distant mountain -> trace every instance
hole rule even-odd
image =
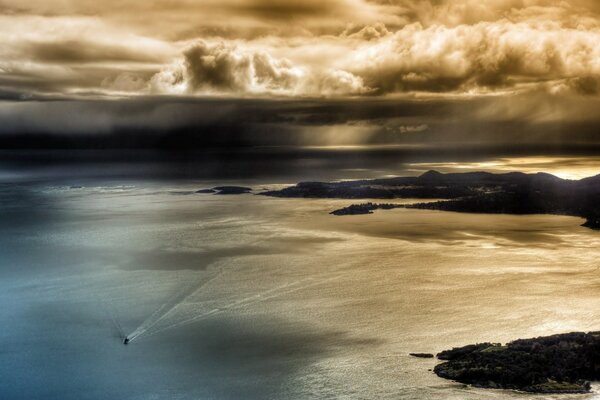
[[[519,172],[496,174],[485,172],[452,173],[444,174],[437,171],[429,171],[417,177],[405,177],[337,182],[302,182],[296,185],[279,190],[260,193],[267,196],[297,198],[387,199],[399,198],[444,199],[436,202],[420,203],[403,206],[409,208],[478,213],[531,214],[555,214],[575,216],[586,218],[584,226],[594,229],[600,229],[600,175],[576,181],[562,179],[547,173],[526,174]],[[369,213],[378,208],[393,208],[386,204],[380,207],[376,204],[364,205],[353,205],[347,208],[334,211],[334,215],[343,215]]]

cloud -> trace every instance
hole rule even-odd
[[[127,73],[122,73],[115,76],[107,77],[102,81],[101,86],[111,91],[120,92],[129,92],[138,93],[144,89],[147,85],[147,80],[143,77],[139,76],[135,74]]]
[[[404,125],[397,127],[397,130],[401,133],[414,133],[423,132],[429,129],[429,126],[426,124],[423,124],[419,125],[408,125],[404,126]]]
[[[373,0],[377,3],[386,4],[394,10],[398,16],[402,16],[409,24],[417,22],[426,27],[435,26],[455,27],[461,25],[474,25],[481,22],[495,22],[505,20],[512,22],[551,21],[560,24],[565,27],[590,26],[590,25],[598,26],[597,16],[600,11],[600,4],[594,0],[572,0],[568,1],[546,0],[488,0],[484,1],[474,0],[424,0],[420,1],[408,0]]]
[[[600,95],[600,2],[593,0],[331,0],[159,0],[145,3],[137,0],[29,0],[0,0],[0,146],[67,146],[191,147],[265,145],[431,145],[481,143],[509,146],[561,146],[565,143],[600,144],[598,110]],[[42,135],[39,141],[22,137],[25,132]]]
[[[306,33],[313,30],[331,33],[340,32],[348,21],[366,24],[379,21],[390,22],[396,16],[382,12],[388,7],[365,0],[255,0],[156,0],[149,2],[142,2],[138,0],[107,0],[100,2],[93,0],[32,0],[25,2],[18,0],[1,0],[0,11],[8,15],[37,15],[51,17],[68,15],[74,18],[93,16],[119,26],[124,26],[138,33],[162,39],[168,38],[181,37],[187,32],[210,29],[221,29],[226,28],[237,32],[239,38],[245,32],[256,30],[284,35]]]
[[[587,76],[583,76],[569,79],[555,83],[549,86],[549,90],[554,94],[563,95],[569,93],[575,93],[586,96],[595,96],[600,95],[600,75],[591,75]]]
[[[151,87],[153,91],[161,93],[193,93],[274,94],[308,96],[347,95],[358,94],[367,91],[360,78],[346,71],[334,69],[317,70],[305,67],[295,66],[290,60],[274,58],[266,51],[245,50],[238,46],[222,43],[210,44],[204,41],[200,41],[183,51],[183,60],[157,74],[152,78]]]
[[[144,52],[137,49],[119,44],[111,44],[80,40],[64,40],[66,41],[42,42],[33,42],[24,44],[23,49],[33,60],[49,63],[59,63],[64,64],[83,63],[90,62],[94,63],[111,62],[126,62],[155,63],[160,62],[161,58],[154,52]]]
[[[0,91],[25,96],[71,94],[102,96],[157,93],[171,95],[197,95],[319,97],[394,95],[440,96],[513,95],[520,92],[546,90],[550,93],[570,93],[586,96],[600,96],[596,83],[600,70],[600,3],[594,0],[421,0],[220,0],[94,1],[32,0],[25,3],[17,0],[0,0]]]
[[[356,66],[349,70],[362,78],[368,86],[378,89],[382,93],[415,91],[432,92],[491,92],[497,88],[509,88],[557,80],[566,80],[600,74],[600,49],[597,45],[600,41],[600,31],[584,31],[561,28],[551,24],[544,27],[537,27],[522,23],[517,24],[505,21],[453,27],[435,26],[425,28],[418,24],[412,24],[383,39],[374,45],[367,44],[351,56],[347,64]]]
[[[184,52],[185,65],[188,76],[188,82],[192,91],[201,91],[205,89],[213,89],[234,92],[289,89],[304,75],[304,71],[293,66],[290,61],[283,59],[279,60],[272,58],[267,52],[247,52],[236,47],[228,46],[222,43],[210,45],[202,41],[189,48]]]

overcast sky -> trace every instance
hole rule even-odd
[[[600,87],[600,5],[597,0],[420,0],[61,0],[0,0],[0,133],[49,132],[107,133],[129,128],[173,129],[243,124],[238,110],[253,123],[300,131],[307,126],[321,131],[323,143],[370,142],[396,135],[391,142],[463,138],[472,134],[483,140],[501,140],[507,124],[512,124],[511,139],[530,141],[549,131],[552,140],[596,141],[598,98]],[[384,104],[385,115],[378,115],[375,104]],[[319,115],[316,119],[307,118],[306,108]],[[356,104],[364,104],[368,111],[360,113]],[[582,129],[570,137],[574,123]]]

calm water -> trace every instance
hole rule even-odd
[[[580,227],[581,219],[557,216],[487,216],[398,209],[362,216],[334,217],[327,212],[351,203],[343,200],[272,199],[254,195],[224,196],[192,194],[194,190],[223,183],[250,185],[257,190],[296,181],[296,176],[164,180],[118,179],[102,173],[104,166],[94,166],[95,173],[70,179],[52,169],[4,170],[0,187],[0,396],[7,399],[323,399],[536,399],[555,398],[470,388],[437,378],[430,370],[436,361],[411,358],[408,352],[432,352],[479,341],[498,341],[577,330],[600,330],[600,233]],[[328,170],[328,179],[378,175],[381,170]],[[128,347],[121,344],[119,331],[139,334]],[[397,174],[422,167],[414,165],[403,171],[382,171]],[[572,398],[591,399],[600,395],[592,394]]]

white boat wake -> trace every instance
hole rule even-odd
[[[146,336],[151,336],[169,330],[191,324],[203,319],[232,310],[238,309],[283,296],[309,288],[327,283],[327,282],[339,279],[343,274],[337,274],[330,276],[332,274],[327,274],[314,277],[305,278],[291,283],[285,284],[258,294],[241,299],[224,306],[212,310],[183,320],[177,321],[171,324],[151,332]],[[302,282],[307,284],[299,286]],[[326,275],[330,277],[323,279]],[[306,283],[311,281],[313,283]]]
[[[221,275],[223,272],[218,272],[199,283],[195,282],[191,287],[176,294],[169,300],[162,305],[139,326],[131,333],[124,338],[127,338],[129,343],[143,335],[147,332],[159,322],[176,309],[188,298],[192,296],[209,283]]]
[[[121,325],[116,318],[114,313],[112,309],[105,308],[106,313],[111,321],[112,324],[119,339],[124,340],[126,337],[124,330]]]
[[[177,320],[170,324],[156,329],[157,324],[169,316],[189,298],[195,294],[202,288],[220,276],[223,272],[217,272],[199,284],[195,284],[189,289],[180,292],[163,304],[139,326],[132,332],[128,335],[124,335],[122,329],[116,320],[110,315],[113,322],[118,328],[121,337],[126,344],[138,339],[143,336],[151,336],[169,330],[191,324],[218,314],[233,310],[238,309],[320,285],[341,278],[344,273],[323,274],[300,279],[235,301],[228,304],[188,318]]]

